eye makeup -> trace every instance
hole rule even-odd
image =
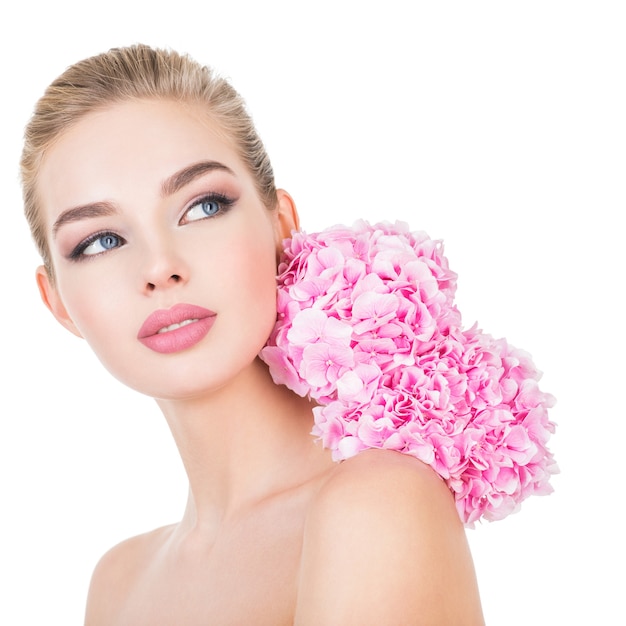
[[[115,232],[108,230],[103,230],[90,235],[73,248],[67,257],[70,261],[80,261],[97,256],[106,252],[120,247],[127,242]],[[102,250],[98,252],[93,252],[87,253],[88,248],[99,241],[101,241]]]

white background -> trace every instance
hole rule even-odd
[[[626,122],[626,23],[616,2],[493,1],[463,2],[354,1],[314,2],[131,2],[12,2],[0,24],[0,50],[2,54],[0,170],[3,203],[1,316],[3,369],[0,438],[0,623],[8,625],[81,624],[89,576],[98,556],[120,539],[178,519],[186,496],[185,477],[175,448],[155,403],[123,388],[104,371],[82,342],[63,330],[40,305],[33,278],[38,261],[23,219],[17,175],[22,129],[44,87],[71,63],[114,46],[142,42],[186,52],[226,74],[245,97],[273,159],[278,182],[296,197],[305,229],[310,231],[357,218],[400,219],[445,241],[447,254],[459,277],[458,303],[468,326],[477,320],[483,329],[531,352],[544,375],[543,387],[559,398],[551,417],[560,425],[551,445],[562,468],[550,497],[529,499],[516,516],[469,531],[487,622],[492,625],[625,624],[623,563],[626,557],[623,526],[624,356],[624,249],[621,220],[625,208]]]

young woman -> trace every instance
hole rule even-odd
[[[95,569],[87,602],[86,623],[91,626],[182,624],[326,625],[475,625],[483,622],[475,575],[462,524],[449,489],[430,467],[413,457],[388,450],[366,450],[339,464],[311,435],[313,403],[274,382],[259,355],[276,322],[276,270],[282,242],[299,224],[294,202],[285,191],[275,189],[270,163],[242,102],[230,85],[185,56],[138,45],[108,52],[72,66],[46,90],[27,128],[22,168],[26,214],[43,261],[36,278],[44,303],[65,328],[86,340],[109,371],[123,383],[156,399],[174,436],[189,479],[189,500],[180,522],[125,541],[105,554]]]

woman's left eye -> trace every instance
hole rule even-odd
[[[184,215],[184,222],[190,222],[213,217],[226,211],[232,203],[232,200],[221,196],[211,196],[202,198],[191,205],[186,211]]]

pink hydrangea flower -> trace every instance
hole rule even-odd
[[[442,244],[400,222],[375,224],[359,221],[351,227],[337,226],[315,234],[296,232],[286,243],[278,275],[277,323],[261,355],[268,365],[274,381],[315,400],[313,432],[340,462],[368,448],[390,449],[412,455],[431,466],[445,481],[454,496],[461,520],[470,528],[478,519],[498,520],[517,510],[527,496],[551,493],[550,477],[559,470],[546,444],[555,427],[546,414],[554,399],[539,389],[540,375],[528,354],[473,327],[464,330],[454,299],[457,278],[444,256]]]

